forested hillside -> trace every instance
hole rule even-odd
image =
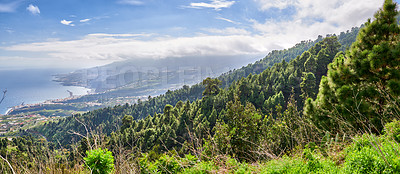
[[[63,144],[70,143],[73,137],[79,139],[81,138],[67,132],[74,131],[84,134],[85,130],[83,125],[75,120],[76,118],[88,125],[92,130],[96,130],[101,127],[102,132],[108,134],[116,130],[122,124],[121,120],[124,115],[132,115],[134,120],[147,117],[156,113],[163,113],[164,107],[168,104],[174,104],[180,101],[188,101],[192,102],[201,99],[204,85],[201,83],[190,87],[186,86],[174,91],[168,91],[166,94],[151,98],[146,101],[140,101],[136,104],[110,107],[89,112],[82,115],[74,115],[74,117],[68,117],[57,122],[48,123],[35,129],[50,140],[54,141],[59,140]],[[288,62],[293,59],[300,56],[305,51],[309,49],[324,38],[320,36],[316,41],[304,41],[287,50],[273,51],[264,58],[254,63],[232,71],[223,74],[218,78],[221,82],[220,88],[228,88],[234,82],[239,80],[243,77],[246,77],[251,74],[259,74],[276,63],[279,63],[283,61]],[[270,99],[267,107],[271,107],[276,102],[278,102],[279,93],[282,89],[282,93],[287,100],[292,87],[290,85],[296,86],[297,99],[300,94],[300,86],[303,76],[302,72],[309,72],[299,68],[296,75],[292,75],[290,78],[292,84],[288,85],[286,84],[292,72],[283,72],[279,70],[275,70],[274,79],[281,84],[277,88],[274,80],[269,82],[270,87],[263,92],[265,100]],[[338,40],[342,47],[335,48],[341,50],[345,50],[354,40],[360,28],[352,28],[352,31],[343,32],[338,36]],[[318,54],[321,44],[313,50],[313,56],[312,60],[316,59]],[[329,63],[332,58],[328,58],[322,62],[314,62],[320,64],[320,68]],[[304,55],[301,61],[306,61],[309,55]],[[264,102],[258,101],[257,106],[264,105]],[[281,100],[280,102],[283,107],[285,102]],[[315,77],[319,77],[324,73],[320,73]],[[280,79],[275,79],[280,77],[276,76],[281,75]],[[254,96],[258,92],[253,92]],[[300,107],[303,102],[299,102]],[[302,67],[301,63],[298,64]],[[330,53],[334,55],[335,53]]]
[[[118,148],[109,145],[110,150],[119,155],[118,149],[124,148],[144,153],[139,159],[139,165],[142,173],[169,171],[190,171],[194,168],[203,169],[204,165],[216,165],[229,171],[229,163],[243,164],[278,158],[282,154],[301,154],[300,161],[304,161],[303,166],[292,161],[273,171],[274,165],[266,167],[266,173],[296,173],[400,173],[398,157],[400,151],[399,140],[400,126],[398,121],[399,117],[400,85],[400,28],[396,19],[396,4],[387,0],[382,9],[375,16],[375,21],[369,20],[361,30],[350,50],[345,53],[339,51],[340,45],[335,36],[325,38],[300,56],[290,61],[276,64],[257,75],[250,75],[235,82],[226,89],[217,88],[221,82],[217,79],[204,79],[203,98],[194,102],[179,102],[174,105],[166,105],[163,114],[156,114],[134,122],[132,116],[124,115],[122,128],[111,135],[109,144],[119,144]],[[167,161],[171,158],[177,160],[189,160],[194,158],[205,162],[187,167],[162,169],[163,166],[175,165]],[[241,166],[241,171],[250,171],[249,167]],[[302,148],[302,153],[297,152],[298,148]],[[340,151],[344,156],[337,156]],[[302,113],[304,103],[304,116]]]
[[[185,86],[181,89],[131,105],[116,106],[62,119],[31,130],[19,132],[30,136],[15,138],[10,141],[4,137],[0,142],[0,153],[3,160],[4,171],[11,172],[13,167],[20,173],[35,171],[61,172],[68,173],[83,171],[91,173],[263,173],[400,173],[400,107],[400,29],[397,19],[397,4],[390,0],[386,0],[384,6],[375,15],[374,20],[368,20],[358,34],[358,29],[337,36],[331,35],[313,42],[303,42],[290,49],[271,52],[266,58],[242,68],[225,74],[218,78],[205,78],[202,83],[191,87]],[[349,51],[344,49],[356,35]],[[31,133],[44,135],[49,142],[43,137],[33,137]]]
[[[314,98],[318,92],[317,84],[325,73],[317,73],[320,67],[320,72],[327,71],[323,69],[330,63],[338,52],[340,45],[335,36],[324,39],[298,57],[288,62],[284,61],[268,68],[258,75],[250,75],[234,83],[227,89],[218,88],[221,82],[217,79],[204,79],[205,88],[203,98],[192,103],[179,101],[175,106],[166,105],[162,114],[156,114],[134,122],[133,117],[127,114],[123,117],[121,130],[117,133],[112,134],[110,144],[123,144],[127,148],[133,146],[146,152],[156,147],[162,152],[174,149],[184,154],[187,153],[185,142],[192,140],[193,136],[200,141],[212,137],[219,139],[217,145],[222,151],[243,160],[256,157],[251,153],[258,148],[251,145],[264,139],[259,132],[266,132],[278,124],[280,120],[284,118],[289,119],[297,108],[302,108],[302,102],[297,102],[309,97]],[[250,143],[242,142],[241,139],[247,139]],[[276,141],[278,147],[285,146]],[[277,148],[274,154],[279,153]],[[268,115],[264,120],[263,115]],[[241,130],[236,132],[235,128]],[[226,147],[228,142],[230,148]],[[116,149],[112,151],[117,154]]]

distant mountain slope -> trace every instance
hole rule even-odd
[[[149,89],[155,90],[181,86],[185,84],[193,84],[197,83],[206,77],[211,76],[215,77],[231,69],[237,68],[244,64],[252,62],[256,59],[252,56],[215,56],[211,57],[199,56],[192,56],[190,57],[173,57],[158,59],[130,59],[123,61],[117,62],[102,66],[86,69],[79,70],[66,74],[59,74],[55,76],[56,80],[64,85],[71,86],[81,86],[93,89],[97,92],[103,92],[119,88],[123,89],[127,89],[134,94]]]
[[[226,67],[238,67],[249,61],[249,58],[235,57],[220,57],[201,59],[198,57],[189,57],[182,62],[182,58],[171,58],[156,60],[139,60],[118,62],[104,66],[81,70],[66,74],[57,75],[57,81],[69,85],[77,85],[95,89],[101,93],[82,96],[76,99],[67,101],[68,103],[83,102],[88,102],[120,97],[149,95],[154,96],[164,94],[169,89],[177,89],[184,85],[196,84],[206,77],[218,77],[222,81],[223,87],[229,86],[232,82],[237,80],[250,74],[258,74],[267,68],[277,63],[282,62],[282,60],[289,61],[310,48],[317,42],[323,40],[321,35],[314,41],[303,41],[286,50],[276,50],[269,53],[265,58],[249,64],[238,69],[230,70]],[[343,32],[338,36],[340,42],[342,46],[339,50],[344,51],[354,41],[359,29],[355,26],[351,31]]]
[[[165,105],[168,104],[174,104],[180,101],[194,101],[201,98],[204,88],[202,84],[196,84],[191,87],[185,86],[183,88],[173,91],[169,91],[166,93],[157,97],[151,98],[147,101],[139,102],[138,104],[130,105],[125,105],[105,108],[89,112],[82,115],[76,115],[72,117],[68,117],[60,120],[60,121],[51,123],[35,128],[38,132],[40,132],[50,140],[59,140],[63,143],[67,143],[75,138],[81,139],[67,132],[73,130],[85,133],[83,125],[77,122],[75,119],[76,118],[87,124],[92,130],[101,130],[107,134],[118,129],[119,125],[121,125],[121,118],[125,115],[132,115],[135,120],[157,113],[162,113]],[[304,41],[287,50],[273,51],[264,58],[252,64],[250,64],[237,70],[230,71],[217,78],[222,81],[223,87],[228,87],[231,83],[249,75],[250,74],[258,74],[278,62],[282,62],[284,60],[287,62],[297,57],[323,39],[322,35],[321,37],[314,41]],[[352,30],[341,34],[338,37],[342,47],[338,50],[343,50],[353,42],[354,42],[359,29],[354,27]],[[267,99],[274,96],[265,96],[265,99]]]
[[[310,48],[318,41],[322,40],[322,36],[315,41],[304,41],[287,50],[273,51],[264,58],[255,62],[256,63],[251,63],[238,69],[228,70],[220,72],[223,68],[219,69],[215,68],[208,67],[209,70],[212,70],[213,74],[208,74],[208,75],[204,72],[199,72],[202,78],[198,80],[198,77],[194,76],[189,72],[185,74],[186,78],[191,76],[196,78],[184,80],[186,83],[195,82],[196,79],[198,83],[199,82],[206,77],[215,77],[222,81],[223,87],[227,87],[234,81],[238,81],[241,77],[245,77],[250,74],[258,74],[267,68],[271,66],[284,60],[288,61],[294,58]],[[178,86],[179,83],[175,79],[172,81],[168,79],[168,83],[161,84],[163,83],[159,81],[154,83],[140,82],[141,84],[145,83],[147,85],[137,85],[137,83],[132,83],[116,89],[106,91],[106,92],[97,94],[87,95],[74,100],[70,100],[67,102],[73,102],[92,101],[110,98],[130,96],[149,95],[155,95],[164,94],[167,90],[173,86]],[[196,99],[201,97],[201,91],[190,95],[196,97],[178,98],[181,100],[185,100],[191,98]],[[203,71],[207,69],[207,67],[203,65],[199,65],[199,68]],[[178,78],[173,69],[171,74],[175,74],[172,78]],[[232,60],[222,59],[228,62],[235,61],[236,57]],[[207,62],[216,62],[213,60],[207,60]],[[216,74],[222,74],[217,77]],[[158,75],[162,77],[166,75]],[[225,66],[219,65],[221,67]]]

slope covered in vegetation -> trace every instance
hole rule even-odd
[[[202,98],[191,102],[189,100],[166,104],[161,112],[152,114],[144,118],[128,112],[126,108],[133,109],[153,100],[131,106],[127,105],[103,109],[95,112],[106,114],[111,119],[120,119],[121,124],[101,122],[88,114],[83,116],[92,120],[83,120],[81,116],[72,117],[83,132],[70,132],[72,136],[77,137],[81,141],[59,148],[43,139],[41,143],[29,138],[16,138],[12,142],[5,139],[1,140],[1,155],[11,159],[12,166],[19,167],[20,172],[46,170],[70,172],[74,170],[87,171],[103,167],[98,165],[85,170],[85,161],[94,161],[90,154],[98,154],[98,158],[105,157],[110,161],[103,166],[115,166],[115,172],[138,173],[268,173],[400,173],[400,125],[399,121],[400,77],[400,28],[396,19],[397,12],[395,3],[391,0],[386,0],[382,9],[377,12],[373,21],[369,20],[361,30],[350,50],[343,53],[336,36],[325,38],[294,59],[275,64],[258,74],[251,74],[234,82],[226,88],[221,88],[221,80],[208,78],[203,81],[204,89],[200,88]],[[40,128],[44,132],[54,129],[60,131],[64,123],[60,121]],[[108,129],[108,124],[116,126],[110,136],[97,130]],[[110,159],[109,151],[103,154],[98,148],[106,148],[112,152],[114,160]],[[37,155],[42,150],[48,155]],[[51,161],[50,165],[43,163],[43,160]],[[63,141],[54,136],[54,140]],[[6,166],[4,170],[11,171]]]
[[[264,70],[260,75],[251,75],[234,83],[227,89],[219,89],[220,80],[208,78],[202,82],[205,86],[203,98],[192,103],[179,101],[175,106],[166,105],[162,114],[155,114],[144,119],[133,121],[133,117],[127,114],[123,117],[121,130],[111,135],[111,144],[122,144],[127,147],[131,146],[136,147],[145,152],[158,146],[159,150],[166,151],[173,149],[186,153],[184,143],[192,140],[191,134],[201,141],[215,135],[215,138],[221,138],[219,145],[221,149],[226,149],[227,152],[240,158],[250,158],[247,154],[256,149],[250,145],[263,139],[259,132],[267,132],[271,128],[278,125],[280,119],[289,119],[295,111],[302,103],[295,101],[300,101],[305,97],[314,97],[317,92],[317,84],[323,73],[312,73],[318,68],[327,67],[337,53],[340,46],[336,37],[328,37],[288,63],[284,61]],[[314,69],[307,69],[306,66],[312,60]],[[248,139],[248,143],[242,143],[240,139]],[[231,147],[224,147],[227,142]],[[224,137],[230,137],[230,140],[225,140]],[[285,145],[277,143],[278,147]],[[269,118],[262,116],[267,114]],[[241,131],[233,131],[237,128]],[[289,107],[287,106],[290,99]]]
[[[190,167],[170,168],[185,172],[199,170],[232,170],[237,172],[256,171],[267,173],[287,173],[396,173],[400,172],[399,161],[399,122],[395,119],[399,119],[400,59],[400,28],[396,20],[396,4],[390,0],[386,0],[382,9],[377,13],[373,21],[369,20],[361,30],[356,41],[346,53],[338,52],[339,47],[334,37],[325,39],[297,58],[288,63],[284,62],[277,64],[258,75],[250,75],[233,84],[228,90],[218,90],[213,87],[218,84],[218,80],[207,80],[205,94],[202,100],[192,103],[190,107],[199,109],[188,109],[188,103],[180,109],[179,104],[174,108],[167,105],[165,113],[129,124],[132,128],[121,129],[120,137],[111,137],[111,143],[116,139],[123,143],[136,142],[132,145],[147,154],[140,161],[142,172],[163,172],[157,166],[171,154],[178,156],[189,154],[202,161]],[[300,87],[293,86],[289,98],[284,95],[286,87],[290,82],[290,76],[300,71],[302,75]],[[178,130],[174,131],[174,121],[163,123],[164,118],[175,118],[173,114],[186,113],[194,113],[192,128],[190,119],[177,119]],[[245,164],[278,158],[282,154],[292,155],[292,158],[284,157],[279,160],[273,160],[253,169]],[[268,92],[272,80],[272,97],[262,100],[262,93]],[[185,122],[187,132],[178,134],[181,120]],[[295,101],[306,101],[304,115],[300,114],[297,106],[303,107],[301,103]],[[154,133],[147,140],[146,131],[154,128]],[[148,142],[153,138],[156,145],[150,150]],[[157,130],[160,126],[166,129],[158,134]],[[327,76],[319,71],[312,71],[316,69],[325,70]],[[218,105],[222,99],[225,105]],[[194,157],[186,156],[185,161]],[[314,87],[319,83],[319,91]],[[198,129],[202,123],[207,125]],[[181,136],[185,142],[179,142]],[[263,105],[256,101],[264,101]],[[163,155],[157,156],[160,151]],[[159,117],[161,122],[156,121]],[[256,92],[256,96],[251,92]],[[200,119],[204,120],[196,123]]]
[[[140,101],[136,104],[132,105],[125,105],[105,108],[89,112],[82,115],[74,115],[74,117],[68,117],[57,122],[48,123],[35,129],[50,140],[55,141],[59,140],[63,144],[69,144],[75,137],[75,140],[81,138],[67,132],[72,130],[85,135],[85,127],[74,118],[79,118],[80,121],[86,123],[91,130],[98,130],[101,128],[102,132],[107,134],[117,130],[122,123],[121,120],[124,115],[129,115],[133,116],[134,120],[144,118],[155,113],[162,113],[166,104],[175,104],[179,101],[188,101],[192,102],[202,98],[202,93],[204,89],[204,85],[201,83],[191,86],[183,86],[183,88],[173,91],[169,91],[165,94],[153,98],[149,97],[147,101]],[[279,63],[283,61],[288,62],[297,57],[323,39],[321,35],[316,41],[304,41],[287,50],[273,51],[261,60],[238,69],[223,74],[217,78],[222,82],[220,88],[227,88],[234,82],[239,80],[243,77],[246,77],[250,74],[259,74],[276,63]],[[338,50],[345,50],[354,40],[360,28],[352,28],[352,31],[342,32],[338,37],[341,46]],[[276,93],[271,90],[270,94],[264,93],[264,98],[267,99]],[[285,96],[288,97],[291,87],[286,87]],[[301,77],[297,77],[296,81],[301,81]],[[298,76],[302,76],[301,72],[299,72]],[[270,83],[275,83],[271,81]]]

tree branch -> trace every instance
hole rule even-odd
[[[13,174],[16,174],[12,166],[7,159],[6,159],[2,156],[0,154],[0,158],[7,162],[7,163],[11,170]],[[1,102],[0,101],[0,103],[1,103]]]
[[[5,98],[7,91],[7,90],[6,88],[3,92],[3,95],[0,101],[0,105],[2,103]]]

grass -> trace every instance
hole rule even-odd
[[[307,146],[300,151],[290,156],[284,156],[277,159],[255,163],[240,162],[228,156],[219,156],[206,161],[200,161],[193,156],[189,155],[182,157],[171,156],[164,154],[159,159],[150,161],[145,154],[140,160],[140,168],[143,173],[186,173],[191,174],[214,173],[254,173],[277,174],[287,174],[291,173],[302,174],[310,173],[319,174],[344,174],[385,173],[400,173],[400,145],[394,137],[398,137],[400,124],[396,123],[395,128],[387,129],[392,132],[387,132],[383,135],[379,136],[369,134],[365,134],[354,138],[351,143],[338,143],[328,146]],[[337,147],[342,145],[342,149]]]
[[[145,153],[140,157],[131,160],[116,160],[115,163],[116,168],[115,173],[124,173],[124,170],[128,168],[133,171],[143,173],[176,173],[193,174],[226,173],[242,174],[253,173],[278,174],[287,174],[291,173],[302,174],[310,173],[319,174],[342,174],[383,173],[400,173],[400,145],[397,138],[400,134],[399,129],[400,125],[398,121],[388,124],[383,135],[378,136],[376,135],[366,134],[355,137],[349,142],[340,142],[332,141],[328,144],[315,145],[314,143],[310,143],[306,146],[302,148],[298,147],[295,151],[276,159],[264,161],[246,162],[241,162],[231,157],[222,155],[200,160],[196,156],[189,154],[181,157],[174,153],[170,153],[155,155]],[[84,167],[85,163],[79,162],[68,168],[68,160],[60,163],[59,160],[67,157],[62,154],[69,154],[58,152],[50,153],[48,163],[43,163],[41,169],[46,168],[47,172],[82,173],[91,173]],[[17,164],[23,164],[10,158],[11,162],[16,170],[21,172],[36,173],[36,168],[30,168],[31,162],[22,167]],[[7,153],[9,154],[13,151],[17,151],[17,147],[8,146]],[[27,156],[22,156],[19,158],[27,158]],[[4,167],[5,164],[0,162]]]

